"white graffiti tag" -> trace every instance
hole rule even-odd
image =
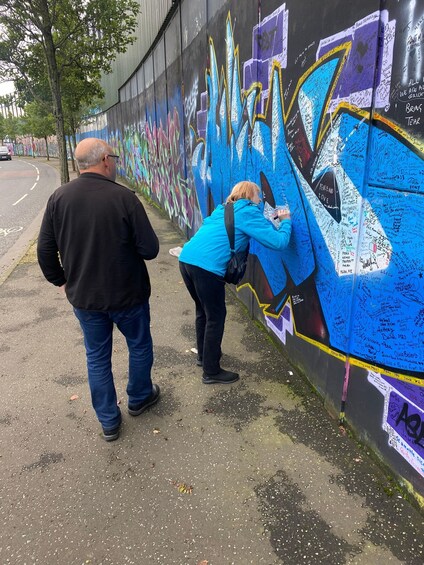
[[[198,93],[198,77],[196,76],[193,83],[192,87],[188,95],[184,100],[184,111],[188,126],[191,123],[192,117],[195,113],[196,109]]]
[[[416,0],[410,0],[409,6],[408,23],[406,29],[407,33],[405,49],[404,65],[403,70],[402,84],[406,85],[412,78],[419,82],[422,78],[422,61],[423,55],[422,51],[423,41],[424,19],[424,13],[417,17],[415,14]]]

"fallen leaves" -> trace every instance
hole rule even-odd
[[[193,490],[193,487],[190,485],[185,484],[187,483],[180,483],[176,481],[171,481],[171,484],[177,488],[180,493],[185,494],[192,494]]]

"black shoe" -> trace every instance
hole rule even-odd
[[[103,437],[105,441],[110,442],[118,439],[120,434],[120,426],[117,427],[111,430],[106,430],[108,431],[103,430]]]
[[[108,442],[114,441],[118,439],[120,434],[120,430],[122,422],[122,418],[121,417],[119,424],[115,428],[106,430],[102,427],[103,433],[103,438]]]
[[[148,408],[157,402],[159,398],[160,394],[160,388],[157,384],[153,384],[153,390],[150,396],[146,400],[141,403],[134,405],[128,405],[128,413],[133,416],[137,416],[144,412]]]
[[[228,384],[233,383],[239,380],[239,374],[234,372],[228,371],[221,369],[218,373],[214,375],[210,375],[203,373],[202,383],[207,384],[215,384],[213,383],[222,384]]]

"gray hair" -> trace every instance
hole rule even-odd
[[[80,170],[84,170],[97,165],[101,162],[105,154],[109,151],[108,146],[102,139],[90,139],[91,143],[87,143],[88,139],[82,141],[81,146],[77,147],[75,153],[75,157],[77,161]]]

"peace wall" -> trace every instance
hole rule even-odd
[[[248,270],[236,292],[249,310],[280,343],[284,355],[312,382],[332,414],[346,420],[361,440],[368,444],[422,505],[424,493],[424,261],[424,114],[423,45],[424,0],[356,0],[254,1],[186,0],[173,2],[162,28],[136,69],[119,88],[119,100],[85,127],[79,136],[98,135],[108,140],[122,157],[120,173],[156,202],[189,239],[237,181],[249,179],[261,185],[266,216],[278,205],[289,205],[293,220],[293,235],[288,250],[277,254],[252,241]]]

